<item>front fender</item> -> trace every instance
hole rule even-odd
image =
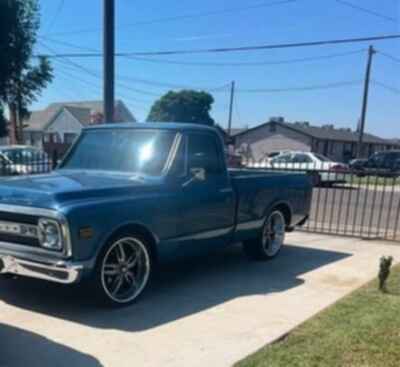
[[[174,216],[174,210],[170,207],[173,205],[173,198],[166,194],[162,194],[155,196],[147,196],[132,198],[120,198],[112,200],[95,201],[82,203],[69,207],[65,212],[70,228],[72,251],[72,255],[75,260],[83,261],[94,259],[105,244],[114,233],[125,226],[132,225],[140,226],[152,234],[156,244],[163,238],[174,237],[176,230],[174,223],[178,222]],[[90,229],[91,234],[90,238],[82,238],[81,229]]]

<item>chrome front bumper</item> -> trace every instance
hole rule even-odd
[[[84,268],[82,264],[77,264],[66,261],[58,260],[51,263],[27,260],[10,255],[5,255],[0,253],[0,274],[12,274],[46,280],[54,282],[68,284],[78,282],[82,275]]]

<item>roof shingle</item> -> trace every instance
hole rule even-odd
[[[24,122],[26,131],[42,131],[55,117],[62,109],[66,109],[80,122],[84,125],[90,124],[90,117],[92,113],[103,113],[103,105],[102,101],[69,101],[65,102],[50,103],[46,109],[38,111],[33,111],[28,119]],[[123,121],[137,121],[121,100],[116,100],[115,105],[118,109],[119,118]]]
[[[269,121],[268,122],[239,132],[234,135],[243,135],[249,132],[266,126],[270,124],[276,124],[298,132],[305,135],[321,140],[328,140],[348,142],[358,142],[359,135],[358,132],[349,129],[341,128],[336,128],[332,125],[320,126],[314,126],[307,123],[295,122],[297,123]],[[365,132],[363,141],[366,143],[381,144],[393,144],[393,140],[385,139]]]

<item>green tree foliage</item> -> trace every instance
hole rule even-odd
[[[21,141],[23,128],[22,123],[23,118],[29,115],[28,109],[30,104],[37,99],[41,92],[53,78],[50,62],[45,58],[39,58],[36,63],[32,63],[32,59],[33,49],[35,44],[40,22],[39,8],[37,0],[0,0],[0,43],[0,48],[2,56],[6,55],[4,59],[0,62],[0,101],[9,107],[10,121],[11,142]]]
[[[214,125],[214,121],[210,115],[210,111],[214,100],[212,96],[208,92],[189,90],[183,90],[178,92],[170,91],[164,95],[154,103],[148,116],[147,121],[172,122],[184,122],[204,124],[210,126]]]

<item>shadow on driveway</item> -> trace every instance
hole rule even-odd
[[[5,367],[41,367],[46,366],[69,367],[75,366],[90,367],[101,367],[102,365],[94,358],[70,348],[54,342],[37,334],[8,325],[0,323],[0,366]]]
[[[0,300],[21,308],[94,327],[127,331],[137,331],[146,330],[202,311],[238,297],[286,291],[303,283],[301,275],[352,255],[345,253],[289,245],[284,247],[278,257],[269,262],[251,262],[242,255],[240,247],[236,246],[211,256],[194,259],[184,263],[163,267],[150,288],[134,305],[118,309],[106,309],[98,307],[83,288],[76,286],[66,286],[24,278],[0,281]]]

